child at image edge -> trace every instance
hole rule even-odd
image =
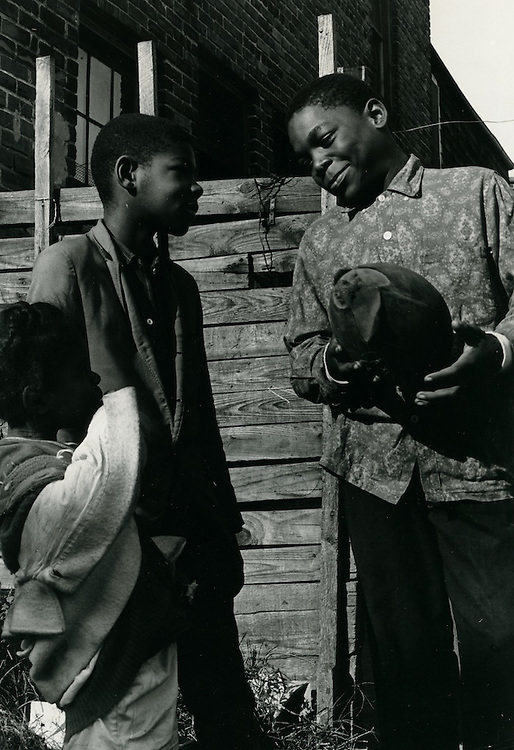
[[[29,657],[31,677],[45,700],[58,704],[66,714],[65,750],[177,749],[176,711],[177,685],[175,640],[181,617],[174,601],[172,577],[168,563],[150,538],[139,532],[135,512],[144,453],[134,388],[127,387],[104,396],[103,406],[98,376],[90,370],[86,345],[59,310],[48,304],[19,302],[0,311],[0,417],[8,422],[8,436],[0,441],[0,545],[5,564],[15,575],[15,599],[7,614],[2,635],[20,644],[20,655]],[[85,439],[74,449],[56,439],[59,428],[83,434],[91,418]]]

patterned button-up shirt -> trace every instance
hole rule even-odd
[[[339,206],[330,210],[309,228],[302,240],[295,271],[286,343],[290,353],[292,386],[300,397],[333,405],[340,401],[339,389],[324,376],[322,352],[331,335],[327,312],[335,271],[367,263],[388,262],[403,265],[424,276],[442,293],[454,319],[471,322],[486,330],[496,329],[514,342],[514,309],[505,310],[514,284],[514,193],[506,182],[491,170],[475,167],[438,170],[424,168],[412,155],[384,192],[368,208],[355,212]],[[510,373],[490,379],[475,391],[472,407],[477,427],[474,441],[464,449],[457,425],[448,424],[446,433],[455,428],[454,449],[432,448],[412,437],[407,430],[376,408],[347,415],[334,408],[332,425],[326,437],[322,465],[349,482],[388,501],[397,502],[406,490],[417,462],[428,502],[468,499],[497,500],[514,497],[514,375]]]

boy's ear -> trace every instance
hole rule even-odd
[[[53,403],[53,396],[51,393],[45,392],[32,385],[28,385],[24,387],[22,394],[22,401],[24,409],[27,415],[37,417],[41,417],[47,414],[52,409]]]
[[[366,115],[370,118],[377,129],[383,128],[387,124],[388,116],[387,109],[383,102],[375,98],[373,98],[368,100],[365,106],[364,113]]]
[[[132,158],[126,155],[121,155],[116,162],[114,171],[115,177],[119,185],[132,194],[135,194],[136,180],[135,176],[137,168],[137,162]]]

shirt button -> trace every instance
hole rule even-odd
[[[385,195],[381,194],[378,197],[378,201],[382,202],[385,201]]]
[[[388,230],[383,233],[383,239],[386,240],[390,240],[392,237],[392,232]]]
[[[152,318],[147,318],[147,320],[146,321],[149,326],[152,326],[154,321],[153,320]]]

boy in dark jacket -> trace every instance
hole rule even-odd
[[[178,563],[195,593],[192,602],[192,627],[179,641],[179,681],[186,702],[194,714],[196,734],[202,749],[229,748],[235,750],[260,747],[262,739],[254,717],[254,700],[244,675],[232,600],[243,584],[242,561],[235,536],[242,526],[216,420],[203,340],[201,305],[197,286],[192,277],[155,246],[155,233],[185,234],[194,218],[203,191],[196,180],[196,162],[189,135],[166,119],[144,115],[122,115],[109,122],[99,133],[92,152],[91,169],[104,209],[104,217],[88,234],[57,243],[39,256],[34,269],[28,300],[46,300],[61,308],[86,334],[92,368],[99,373],[104,394],[130,384],[136,388],[142,418],[150,436],[149,459],[143,482],[141,512],[152,535],[176,535],[188,540]]]

